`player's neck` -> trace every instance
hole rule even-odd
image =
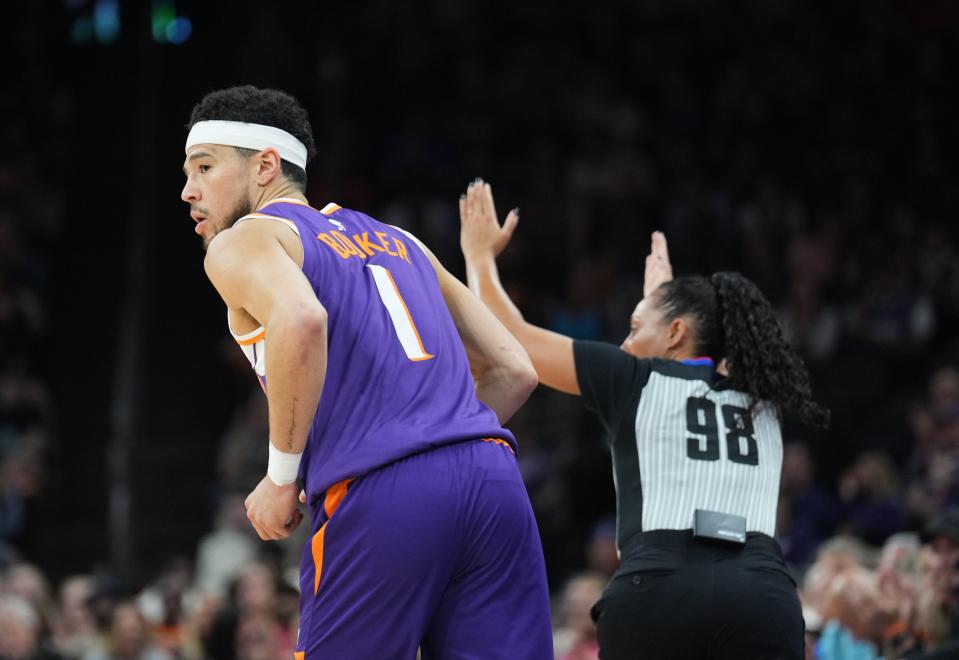
[[[282,198],[295,199],[304,203],[309,203],[304,194],[295,185],[285,182],[277,182],[276,185],[271,185],[264,188],[256,202],[254,208],[259,209],[265,207],[275,199]]]

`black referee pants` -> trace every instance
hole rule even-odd
[[[597,626],[601,660],[781,660],[802,660],[804,656],[804,624],[795,584],[787,572],[778,544],[768,536],[750,533],[745,546],[729,546],[694,540],[690,532],[664,530],[644,533],[628,554],[624,567],[610,583],[592,613]]]

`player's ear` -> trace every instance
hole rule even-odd
[[[270,184],[275,178],[281,174],[281,159],[277,150],[273,147],[267,147],[256,154],[255,158],[257,183],[262,186]]]

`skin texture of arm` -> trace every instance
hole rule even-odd
[[[526,352],[520,344],[472,292],[445,269],[431,252],[419,243],[431,262],[436,273],[443,296],[466,350],[476,385],[477,397],[496,413],[500,423],[505,423],[523,405],[537,385],[536,373]]]
[[[295,454],[303,451],[324,384],[327,360],[327,319],[326,312],[291,254],[301,249],[295,236],[284,226],[276,222],[251,220],[219,233],[210,244],[204,264],[207,274],[231,312],[249,315],[265,328],[270,441],[280,451]],[[262,538],[280,538],[289,534],[299,521],[295,514],[298,489],[295,484],[277,486],[267,476],[247,500],[248,515]],[[283,490],[282,498],[270,488]]]
[[[466,262],[467,281],[470,288],[526,350],[542,383],[563,392],[576,395],[580,393],[573,354],[573,342],[571,338],[528,323],[510,299],[500,281],[495,259],[497,254],[505,247],[518,221],[518,213],[512,210],[501,228],[498,221],[489,184],[478,181],[470,185],[465,196],[460,199],[461,231],[461,244]]]
[[[271,441],[278,450],[291,453],[303,451],[321,394],[326,372],[326,312],[300,269],[287,252],[278,236],[280,232],[291,233],[284,226],[268,221],[248,221],[222,233],[211,243],[204,265],[209,278],[231,310],[242,310],[261,323],[267,332],[266,353]]]

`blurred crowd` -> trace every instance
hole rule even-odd
[[[62,219],[62,196],[43,175],[42,154],[30,149],[27,129],[5,122],[0,128],[0,150],[5,155],[0,160],[0,566],[12,560],[18,551],[33,551],[37,542],[31,524],[35,525],[36,498],[45,487],[57,436],[58,423],[51,383],[53,337],[51,304],[56,284],[53,250]],[[9,112],[19,104],[7,90],[0,88],[0,112]]]
[[[136,592],[107,575],[74,575],[66,577],[55,591],[36,566],[18,561],[5,568],[0,596],[0,659],[123,660],[224,659],[271,660],[292,658],[297,631],[298,590],[281,576],[275,563],[254,558],[255,541],[251,534],[237,530],[230,546],[223,545],[223,538],[211,541],[221,550],[238,551],[241,564],[194,575],[190,561],[176,559],[151,582]]]
[[[311,172],[310,195],[315,204],[334,200],[415,231],[455,271],[460,268],[456,198],[468,175],[490,179],[501,211],[520,205],[522,222],[501,261],[505,285],[532,321],[579,338],[622,341],[631,308],[641,296],[643,259],[651,229],[666,231],[676,273],[740,270],[755,281],[779,310],[784,331],[808,362],[818,398],[834,412],[831,430],[820,434],[787,425],[778,535],[802,596],[811,659],[959,657],[959,224],[950,220],[958,205],[956,99],[949,73],[959,58],[959,5],[938,1],[805,3],[794,0],[755,0],[734,8],[719,2],[610,2],[601,12],[550,3],[491,3],[482,14],[468,2],[432,2],[406,8],[384,1],[330,12],[358,12],[366,39],[332,29],[307,57],[305,90],[295,90],[311,110],[320,154]],[[138,579],[122,581],[103,571],[70,576],[31,564],[31,503],[43,488],[58,430],[49,382],[51,260],[62,210],[37,162],[51,154],[28,154],[15,126],[3,125],[0,138],[14,156],[0,165],[0,658],[150,659],[289,657],[296,631],[296,568],[302,534],[281,545],[259,543],[246,523],[241,502],[265,470],[266,404],[238,350],[228,352],[238,378],[249,378],[250,396],[238,402],[220,445],[214,526],[193,553]],[[599,424],[571,397],[539,390],[511,424],[521,444],[520,465],[538,518],[555,602],[557,658],[591,660],[598,656],[589,610],[616,566],[610,461]],[[274,64],[240,58],[254,81]],[[395,97],[388,120],[370,89]],[[370,42],[390,51],[389,69],[370,54]],[[276,39],[280,62],[297,42]],[[261,8],[265,33],[283,29]],[[503,29],[505,48],[488,41],[492,29]]]

